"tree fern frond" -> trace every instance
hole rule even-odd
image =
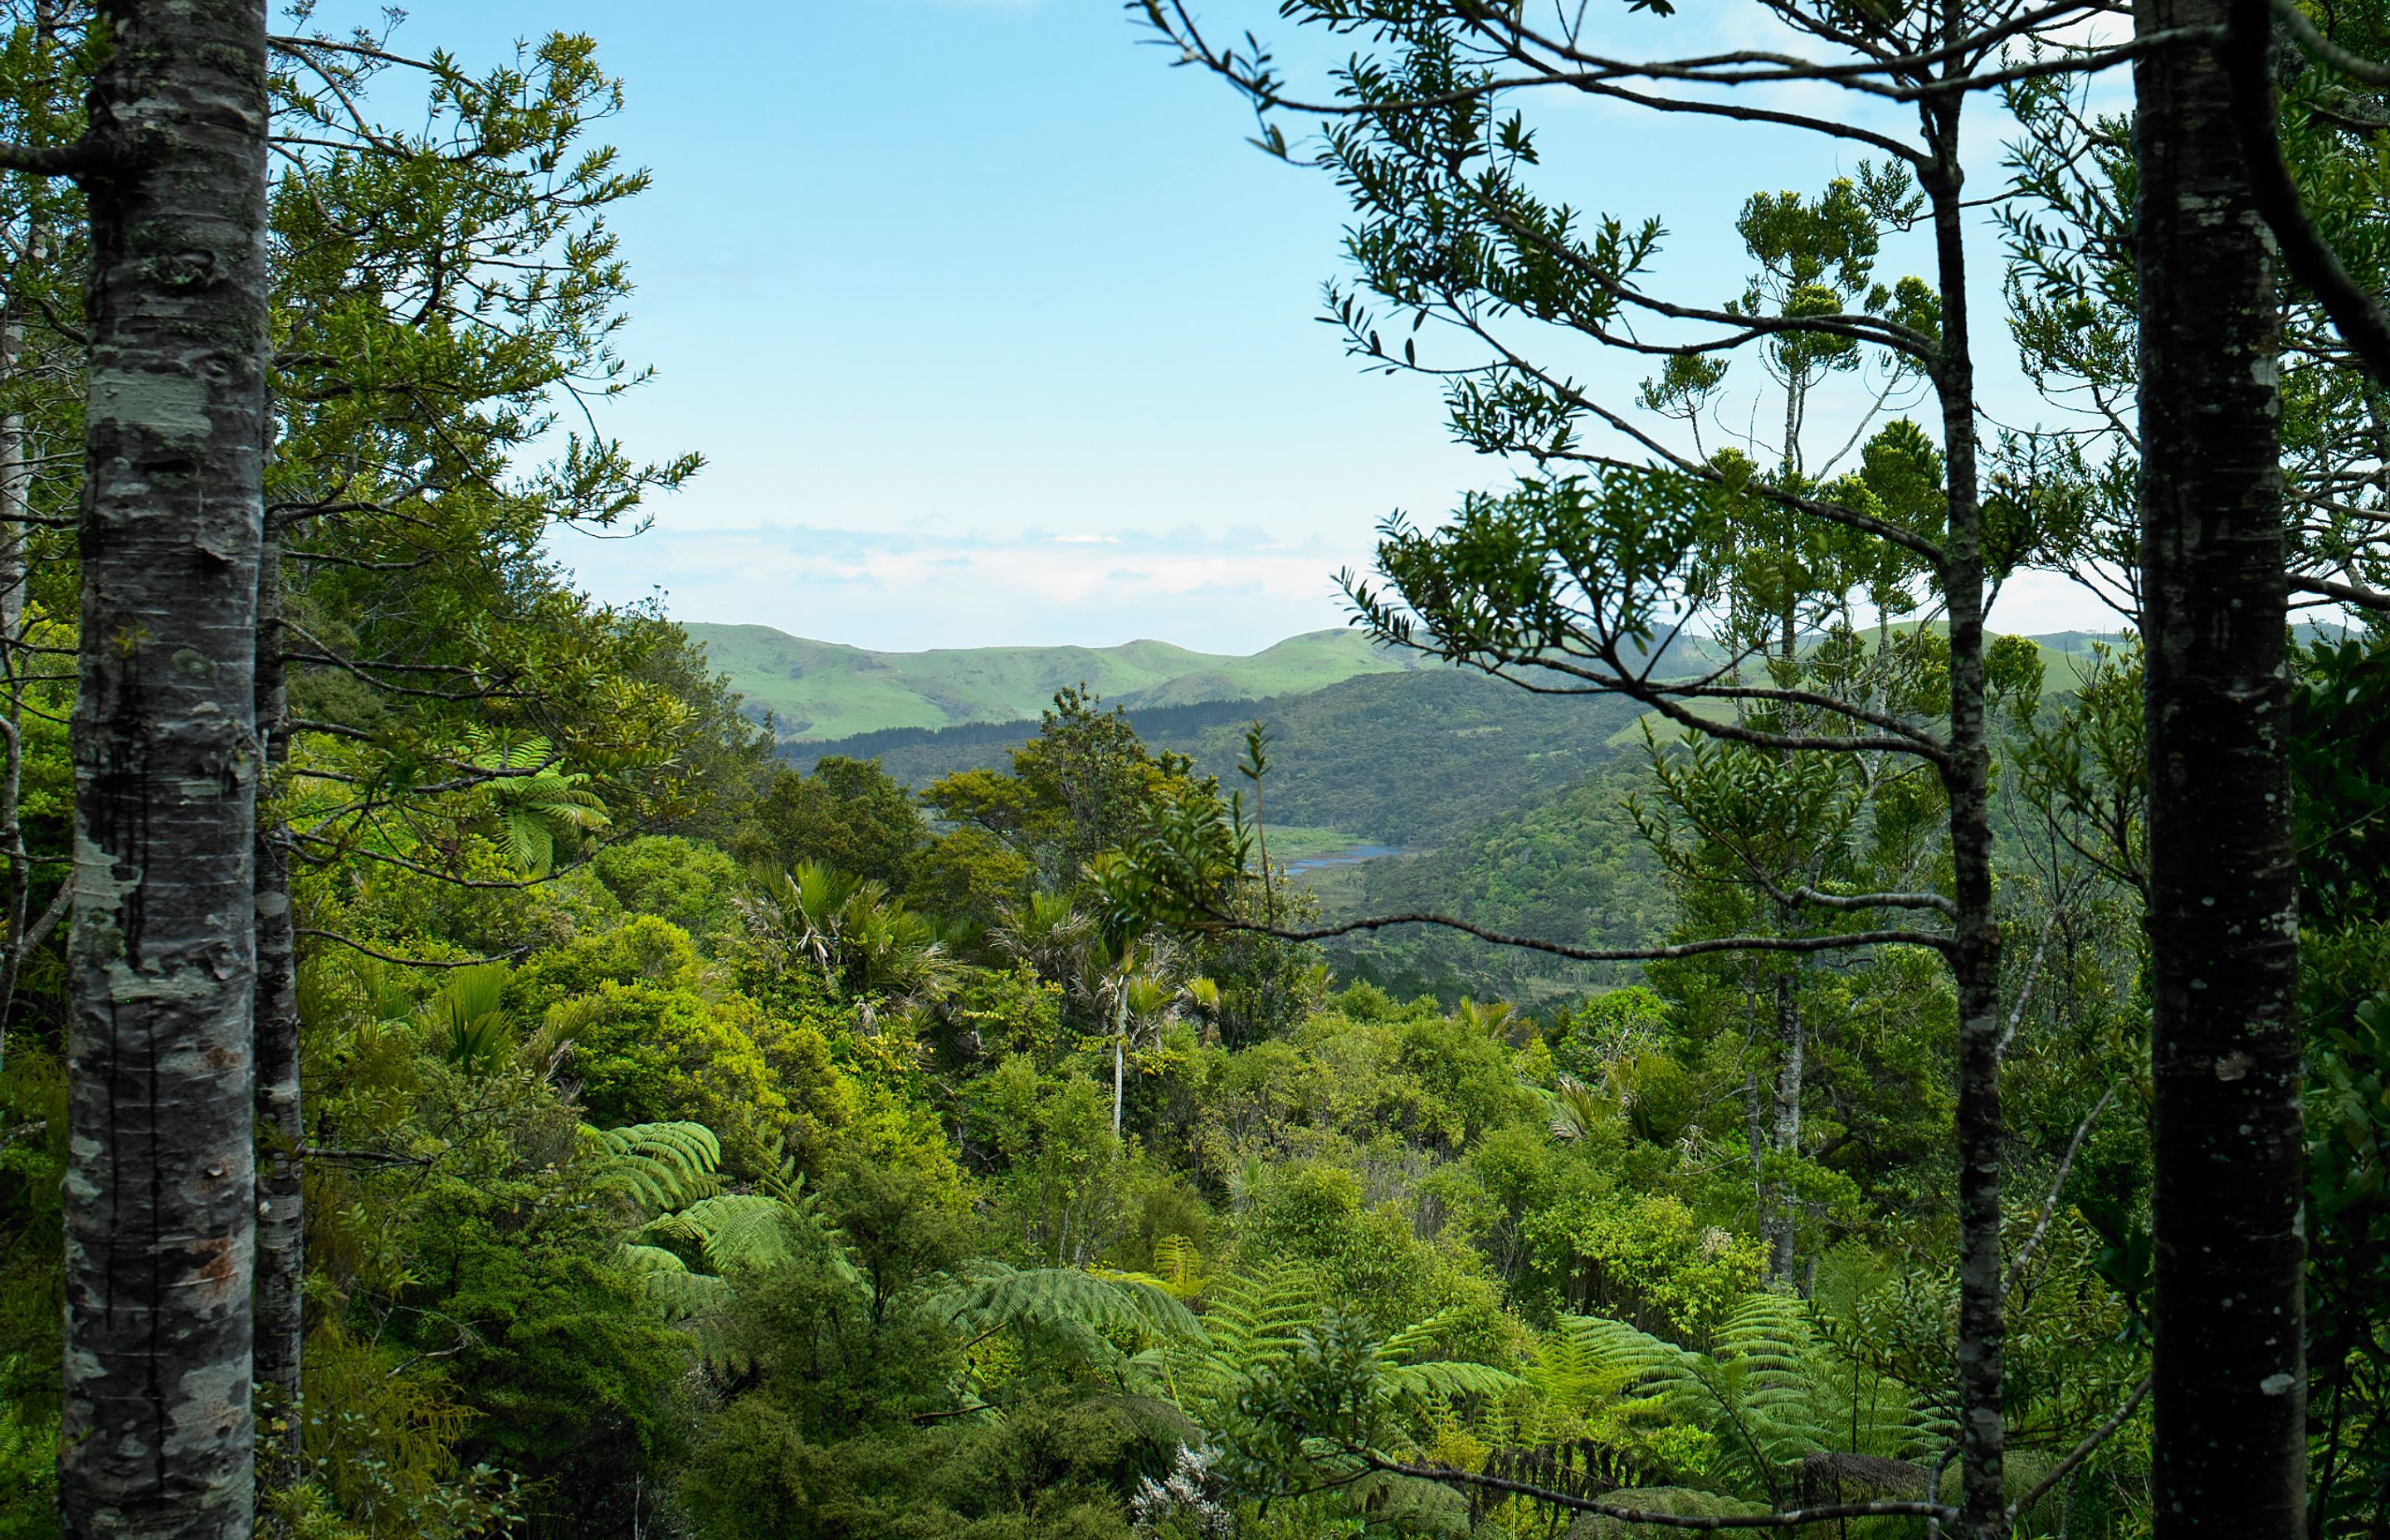
[[[1099,1357],[1111,1354],[1114,1341],[1200,1343],[1205,1339],[1201,1322],[1156,1279],[1061,1267],[1015,1269],[1000,1263],[983,1262],[932,1297],[932,1305],[963,1329],[977,1335],[1008,1327],[1042,1333],[1064,1341],[1078,1351]]]
[[[1403,1396],[1450,1398],[1469,1394],[1497,1396],[1523,1388],[1526,1382],[1518,1376],[1484,1364],[1449,1360],[1437,1360],[1421,1363],[1381,1365],[1378,1371],[1379,1380],[1389,1389]]]
[[[1207,1336],[1217,1350],[1232,1358],[1239,1369],[1251,1367],[1261,1359],[1295,1344],[1302,1331],[1318,1320],[1329,1303],[1315,1271],[1281,1262],[1251,1271],[1214,1279],[1205,1295],[1203,1315]]]
[[[645,1232],[657,1238],[694,1243],[713,1271],[726,1275],[767,1271],[808,1256],[819,1258],[849,1289],[867,1293],[870,1285],[854,1266],[836,1235],[812,1203],[767,1194],[749,1193],[713,1196],[649,1222]]]
[[[681,1322],[719,1313],[728,1303],[731,1290],[726,1279],[689,1272],[681,1257],[668,1250],[636,1243],[624,1246],[622,1255],[624,1270],[638,1281],[644,1298],[669,1321]]]
[[[1469,1319],[1472,1313],[1469,1307],[1452,1304],[1422,1320],[1395,1331],[1381,1344],[1381,1350],[1389,1359],[1403,1360],[1435,1348],[1449,1330]]]
[[[1203,1290],[1205,1282],[1202,1273],[1203,1257],[1193,1241],[1184,1235],[1169,1235],[1157,1239],[1152,1249],[1155,1268],[1165,1288],[1182,1303],[1196,1298]]]
[[[695,1122],[659,1122],[603,1130],[583,1125],[584,1136],[598,1146],[599,1166],[596,1183],[601,1189],[625,1193],[649,1213],[676,1207],[700,1199],[713,1191],[721,1157],[720,1142],[710,1129]]]

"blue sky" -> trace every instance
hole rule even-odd
[[[1396,507],[1431,518],[1503,471],[1447,443],[1432,387],[1358,372],[1317,317],[1320,281],[1335,274],[1343,203],[1326,177],[1274,163],[1242,143],[1251,118],[1221,84],[1170,66],[1110,0],[809,0],[632,5],[610,0],[430,0],[410,7],[400,43],[490,60],[512,40],[565,26],[592,32],[629,96],[608,135],[656,184],[616,221],[640,288],[626,351],[660,372],[607,423],[644,455],[700,449],[710,466],[634,540],[560,536],[554,549],[597,597],[626,601],[660,589],[682,620],[748,622],[880,648],[1161,639],[1239,652],[1343,620],[1332,573],[1367,561],[1374,525]],[[1689,129],[1586,108],[1552,129],[1569,153],[1571,201],[1669,218],[1671,276],[1715,299],[1741,287],[1731,219],[1750,190],[1821,186],[1848,158],[1733,124]],[[2009,624],[2036,630],[2089,616],[2048,584],[2010,601]],[[1292,38],[1259,0],[1220,0],[1220,17]]]

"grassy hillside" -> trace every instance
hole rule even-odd
[[[932,729],[960,724],[1009,722],[1035,716],[1058,689],[1084,683],[1108,698],[1130,705],[1163,706],[1303,694],[1356,675],[1411,670],[1417,662],[1376,649],[1357,633],[1333,629],[1293,636],[1253,656],[1212,655],[1147,639],[1102,648],[1072,647],[955,648],[909,653],[876,651],[791,636],[768,627],[691,624],[686,627],[755,712],[770,712],[784,740],[822,741],[894,728]]]

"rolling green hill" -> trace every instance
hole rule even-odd
[[[1109,703],[1124,705],[1149,745],[1184,751],[1231,784],[1244,724],[1257,716],[1270,723],[1277,745],[1268,802],[1272,822],[1348,831],[1359,841],[1427,846],[1476,821],[1514,811],[1529,796],[1568,785],[1622,752],[1638,758],[1645,714],[1624,698],[1538,695],[1464,669],[1376,670],[1267,698],[1186,699],[1199,675],[1185,675],[1166,687],[1116,692],[1086,674]],[[942,775],[970,766],[1003,766],[1011,750],[1037,730],[1035,717],[1025,711],[1008,720],[964,720],[951,725],[905,725],[833,738],[820,732],[784,741],[784,753],[802,770],[825,754],[879,760],[895,778],[917,789]],[[2046,693],[2062,695],[2078,686],[2092,637],[2067,632],[2043,637]],[[1345,632],[1294,638],[1246,662],[1256,663],[1305,644],[1358,642]],[[1655,714],[1649,719],[1663,741],[1674,740],[1679,729]]]
[[[1108,699],[1135,708],[1301,695],[1356,675],[1415,670],[1420,664],[1375,648],[1355,631],[1330,630],[1298,635],[1252,656],[1206,654],[1149,639],[1101,648],[1072,647],[956,648],[907,653],[876,651],[795,637],[765,626],[691,624],[685,627],[755,712],[770,712],[783,741],[822,741],[894,728],[931,728],[1034,718],[1058,689],[1084,683]]]
[[[1572,782],[1621,752],[1613,739],[1634,714],[1633,703],[1613,697],[1564,698],[1534,695],[1479,674],[1452,668],[1353,676],[1308,692],[1262,700],[1127,707],[1131,721],[1150,747],[1180,751],[1233,788],[1244,725],[1257,716],[1269,724],[1275,742],[1266,808],[1271,823],[1349,832],[1356,842],[1432,845],[1460,828],[1511,811],[1523,798]],[[803,771],[824,753],[878,760],[892,776],[917,789],[940,776],[972,766],[1000,766],[1038,725],[1034,721],[954,726],[932,732],[886,732],[837,741],[786,744],[782,752]]]
[[[1244,724],[1259,715],[1276,738],[1267,791],[1272,853],[1281,862],[1368,845],[1374,858],[1313,871],[1301,878],[1330,917],[1424,908],[1446,909],[1501,929],[1603,945],[1630,945],[1648,940],[1662,907],[1660,880],[1619,800],[1643,780],[1642,712],[1625,698],[1539,696],[1464,669],[1433,668],[1364,674],[1277,699],[1173,702],[1123,696],[1132,722],[1150,747],[1180,751],[1231,787]],[[1473,994],[1536,1002],[1631,976],[1629,969],[1564,964],[1535,954],[1509,952],[1446,932],[1402,929],[1349,938],[1328,947],[1341,975],[1371,979],[1401,993]],[[787,742],[782,752],[802,771],[825,753],[871,759],[913,788],[966,766],[1001,766],[1038,723],[1022,719],[882,731],[830,741]],[[2114,639],[2079,632],[2043,635],[2046,696],[2060,697],[2079,687],[2093,643]],[[1664,742],[1677,730],[1654,719]]]

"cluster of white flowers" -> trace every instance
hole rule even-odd
[[[1181,1445],[1166,1480],[1142,1478],[1130,1508],[1134,1528],[1140,1540],[1234,1540],[1237,1531],[1236,1516],[1224,1501],[1225,1485],[1212,1469],[1217,1456],[1213,1450]]]

